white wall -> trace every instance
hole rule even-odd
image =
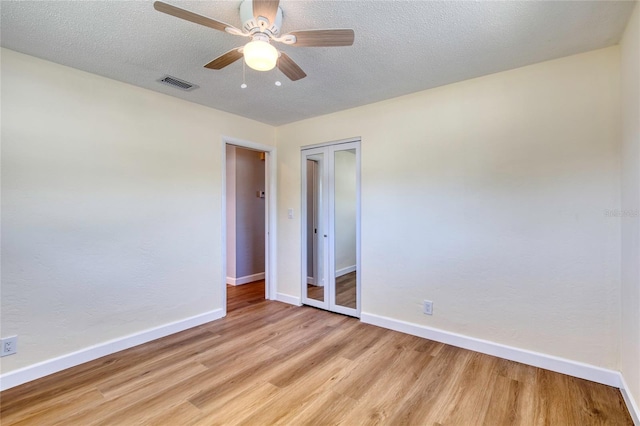
[[[273,145],[275,130],[271,126],[3,49],[2,54],[2,291],[1,335],[19,335],[19,353],[2,359],[3,373],[126,335],[222,308],[222,164],[223,158],[222,135]]]
[[[620,144],[619,47],[613,47],[470,80],[350,110],[278,127],[279,212],[278,291],[293,296],[300,296],[300,221],[286,219],[286,208],[300,208],[300,146],[362,136],[362,266],[362,311],[613,369],[618,368],[620,316],[620,219],[606,217],[603,211],[620,206]],[[425,316],[420,306],[423,299],[434,300],[434,316]]]
[[[622,155],[623,168],[622,179],[622,211],[625,216],[622,220],[622,295],[621,370],[630,392],[635,399],[636,405],[640,408],[640,218],[637,214],[640,210],[640,7],[636,4],[634,12],[626,30],[621,45],[622,107],[622,138],[623,142]]]

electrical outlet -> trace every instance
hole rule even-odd
[[[423,310],[424,314],[428,315],[432,315],[433,313],[433,302],[428,300],[424,300],[423,303]]]
[[[0,356],[5,356],[15,354],[17,351],[17,336],[12,336],[4,338],[0,339],[1,344],[0,351]]]

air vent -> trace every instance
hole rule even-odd
[[[177,88],[184,91],[191,91],[197,89],[199,86],[171,76],[167,75],[162,78],[163,79],[158,80],[160,83]]]

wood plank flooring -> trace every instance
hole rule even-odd
[[[336,304],[342,306],[356,309],[356,273],[355,271],[336,278]],[[307,291],[308,297],[316,300],[323,301],[324,299],[324,287],[307,284]]]
[[[338,305],[356,309],[356,271],[355,271],[336,278],[336,304]]]
[[[305,307],[297,307],[264,299],[264,282],[228,288],[228,314],[226,318],[90,362],[0,393],[0,421],[2,425],[252,425],[334,425],[633,425],[618,389],[360,323],[357,319]]]

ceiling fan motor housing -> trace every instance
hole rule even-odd
[[[283,15],[282,10],[279,6],[274,23],[270,23],[267,18],[262,17],[254,18],[253,5],[252,0],[244,0],[240,6],[240,17],[243,24],[243,31],[250,34],[258,32],[268,33],[277,37],[280,33]]]

